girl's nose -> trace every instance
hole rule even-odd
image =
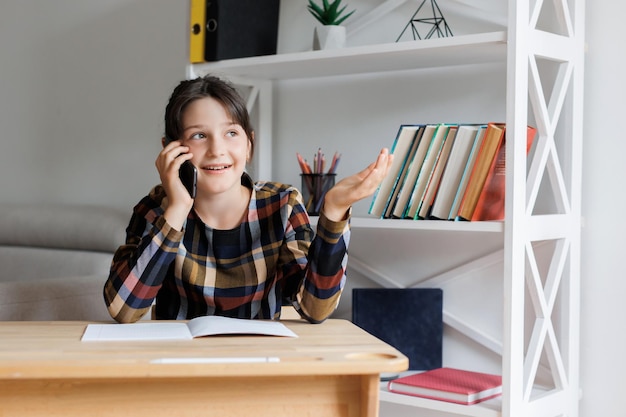
[[[207,156],[219,156],[223,154],[223,145],[220,140],[213,138],[211,138],[211,139],[207,141],[206,152]]]

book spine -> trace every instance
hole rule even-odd
[[[382,200],[387,197],[382,195],[389,182],[392,181],[392,177],[394,168],[394,165],[397,165],[396,157],[396,153],[400,139],[403,128],[402,125],[397,133],[393,143],[390,150],[390,154],[394,156],[394,160],[388,174],[379,185],[376,190],[372,198],[370,206],[368,213],[373,215],[377,217],[381,217],[384,210],[382,206],[383,204]]]
[[[430,214],[430,218],[442,220],[448,220],[450,212],[456,192],[459,186],[465,165],[469,157],[472,145],[476,137],[478,126],[474,125],[459,125],[442,177],[434,200],[432,209]]]
[[[459,218],[465,220],[471,220],[480,193],[485,183],[489,170],[492,165],[495,158],[497,150],[503,140],[504,132],[504,124],[489,123],[485,134],[485,138],[481,147],[471,174],[470,179],[459,209]]]
[[[409,217],[415,220],[419,220],[419,210],[421,209],[424,199],[427,187],[433,175],[435,163],[439,156],[442,149],[443,141],[449,129],[449,126],[445,124],[439,124],[436,128],[422,168],[416,189],[417,193],[408,214]]]
[[[410,169],[408,173],[407,184],[400,197],[401,201],[400,205],[395,209],[393,215],[397,218],[406,218],[409,209],[411,196],[412,196],[416,186],[420,170],[423,164],[426,153],[431,141],[434,128],[433,125],[422,125],[418,133],[418,146],[414,155]]]
[[[385,218],[392,218],[396,209],[396,205],[400,209],[403,203],[400,200],[400,196],[405,187],[410,187],[410,180],[407,176],[411,169],[420,140],[417,134],[413,139],[413,141],[410,150],[405,159],[401,172],[398,177],[397,184],[390,199],[390,201],[383,216]]]
[[[204,62],[205,46],[205,37],[206,25],[205,21],[206,9],[206,0],[190,0],[190,15],[189,48],[189,59],[192,64]]]
[[[435,163],[432,176],[426,188],[423,201],[417,214],[419,219],[425,219],[429,218],[435,196],[438,190],[443,172],[447,163],[450,152],[457,132],[458,126],[449,126],[447,134],[442,145],[441,151]]]
[[[497,155],[490,169],[489,173],[479,197],[473,214],[471,220],[474,221],[490,221],[503,220],[505,216],[505,200],[506,178],[506,131],[504,137],[499,147]],[[528,126],[527,131],[527,147],[526,152],[528,154],[532,146],[536,132],[534,127]]]
[[[383,180],[375,192],[372,201],[370,208],[369,213],[379,218],[383,217],[390,202],[391,197],[398,183],[400,174],[406,161],[406,154],[410,149],[418,129],[418,125],[401,125],[397,134],[390,152],[394,156],[392,165],[387,175]]]
[[[462,175],[460,183],[454,198],[453,203],[448,218],[450,220],[458,220],[458,212],[470,178],[478,152],[482,144],[486,128],[486,125],[482,125],[479,129],[476,136]]]

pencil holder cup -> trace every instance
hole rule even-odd
[[[301,174],[302,184],[301,189],[305,206],[308,214],[314,216],[320,215],[319,214],[326,192],[335,185],[335,178],[336,174]]]

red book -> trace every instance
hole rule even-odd
[[[505,170],[505,165],[506,155],[505,151],[506,133],[499,147],[496,157],[493,162],[478,200],[471,219],[473,221],[484,221],[503,220],[505,216],[505,185],[506,181]],[[529,152],[536,134],[536,128],[528,126],[527,131],[527,153]]]
[[[467,405],[475,404],[502,394],[502,377],[497,375],[445,367],[431,370],[422,373],[414,374],[392,380],[388,384],[388,389],[392,392]]]
[[[482,189],[483,189],[486,179],[493,162],[496,158],[498,148],[503,141],[505,129],[504,123],[488,123],[483,142],[482,143],[473,168],[470,175],[468,183],[459,208],[458,217],[463,220],[471,220]]]

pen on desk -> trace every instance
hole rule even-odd
[[[242,363],[275,363],[280,362],[280,358],[276,357],[188,357],[186,358],[161,358],[152,360],[151,363],[162,364],[219,364]]]

